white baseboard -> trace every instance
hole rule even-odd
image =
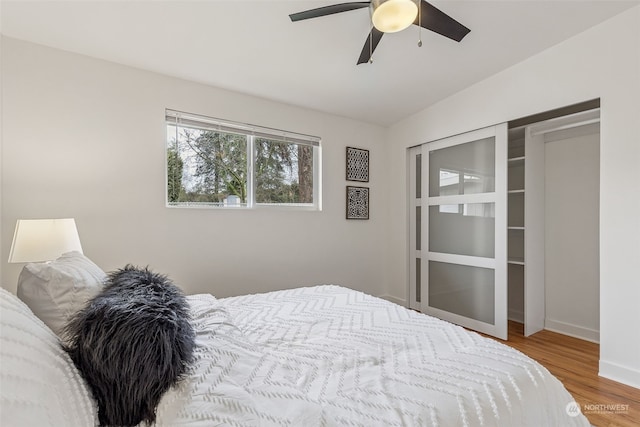
[[[563,322],[546,318],[545,321],[545,325],[544,329],[592,342],[599,343],[599,331],[592,329]]]
[[[599,365],[599,376],[600,376],[634,387],[640,389],[640,371],[613,363],[600,360]]]
[[[379,295],[378,297],[394,303],[400,305],[407,308],[407,304],[405,300],[389,295],[385,294],[383,295]]]
[[[524,312],[516,310],[510,309],[508,311],[508,320],[511,320],[520,323],[524,323]]]

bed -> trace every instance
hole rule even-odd
[[[187,378],[164,394],[157,409],[157,426],[536,426],[590,426],[580,411],[567,411],[575,403],[562,384],[541,365],[514,349],[454,325],[366,294],[336,285],[323,285],[220,299],[210,295],[187,296],[196,338],[195,360]],[[2,320],[0,426],[40,425],[97,426],[96,406],[84,380],[60,345],[59,338],[14,295],[2,289],[0,293]]]

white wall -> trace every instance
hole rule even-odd
[[[545,135],[544,162],[545,192],[544,209],[545,258],[544,265],[545,299],[545,328],[599,343],[599,235],[598,231],[599,217],[599,126],[592,125]]]
[[[383,149],[384,128],[135,69],[5,37],[2,42],[2,122],[2,254],[2,286],[14,292],[21,265],[5,264],[17,218],[75,217],[85,253],[106,271],[130,264],[147,265],[170,276],[189,293],[208,292],[220,297],[322,283],[337,283],[377,295],[386,290],[386,249],[388,216],[385,202],[388,177]],[[254,211],[165,208],[165,107],[225,119],[320,136],[323,149],[323,212],[272,210]],[[370,149],[370,221],[345,220],[345,146]]]
[[[595,98],[601,98],[600,205],[600,332],[601,336],[600,375],[640,387],[640,312],[640,279],[637,270],[640,253],[640,187],[636,176],[640,161],[640,33],[640,7],[636,7],[587,31],[448,98],[393,126],[389,131],[388,159],[391,169],[390,180],[390,253],[391,261],[389,294],[405,300],[407,284],[406,201],[405,192],[395,189],[406,189],[406,148],[432,140]]]

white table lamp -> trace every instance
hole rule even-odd
[[[74,251],[82,253],[82,249],[74,218],[60,219],[18,220],[16,226],[8,261],[10,263],[42,262],[54,260],[64,253]]]

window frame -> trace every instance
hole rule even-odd
[[[289,210],[322,211],[322,149],[320,137],[243,123],[236,122],[170,109],[165,109],[165,175],[165,206],[169,208],[240,210],[267,209],[282,209]],[[168,162],[169,144],[169,134],[168,129],[170,125],[178,127],[190,127],[202,130],[209,130],[242,135],[246,137],[247,161],[247,182],[246,203],[235,206],[230,206],[207,204],[190,204],[186,202],[170,203],[168,178],[169,170]],[[255,170],[257,149],[255,143],[256,138],[267,139],[282,143],[311,146],[313,150],[313,203],[256,203],[256,177]]]

